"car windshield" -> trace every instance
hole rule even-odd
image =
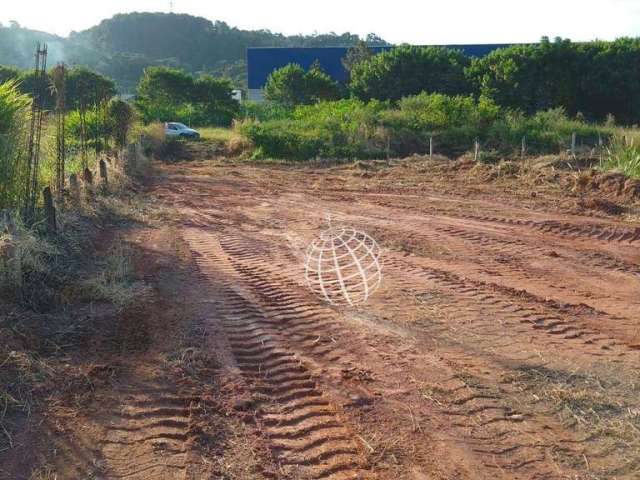
[[[188,129],[188,127],[183,124],[179,123],[170,123],[169,125],[170,129],[172,127],[179,130]]]

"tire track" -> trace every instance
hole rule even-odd
[[[259,399],[254,407],[257,419],[265,432],[275,456],[285,473],[293,478],[344,479],[364,478],[362,453],[347,423],[329,397],[322,390],[300,359],[290,351],[286,342],[257,302],[239,287],[242,283],[236,270],[214,236],[187,229],[185,238],[197,255],[196,261],[209,286],[216,292],[216,301],[230,348],[240,372],[249,385],[255,398]]]
[[[117,395],[121,400],[120,405],[111,412],[109,424],[105,428],[104,438],[99,442],[101,448],[109,478],[138,480],[161,479],[185,480],[190,478],[190,465],[195,462],[189,447],[197,441],[198,433],[193,424],[193,416],[201,411],[200,398],[194,393],[180,392],[156,384],[152,385],[136,385],[117,389]]]

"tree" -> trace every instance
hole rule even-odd
[[[137,88],[138,95],[136,103],[145,121],[149,122],[154,120],[171,121],[174,113],[180,105],[190,101],[194,92],[194,80],[192,76],[182,70],[168,67],[150,67],[145,70]]]
[[[304,77],[305,83],[305,103],[316,103],[320,101],[328,101],[340,99],[340,89],[338,85],[327,73],[323,71],[319,62],[315,62],[306,73]]]
[[[368,48],[367,42],[362,41],[358,41],[355,45],[348,50],[345,56],[342,60],[342,64],[349,74],[350,74],[354,66],[362,62],[370,59],[373,55],[372,51]]]
[[[217,79],[209,75],[202,75],[196,78],[180,69],[164,67],[153,67],[145,70],[144,76],[140,81],[138,87],[138,96],[136,103],[145,122],[157,121],[181,121],[203,125],[229,125],[239,109],[239,105],[232,98],[232,83],[226,79]]]
[[[437,92],[452,95],[464,94],[469,93],[470,87],[465,77],[464,70],[469,63],[469,59],[461,51],[437,47],[425,47],[403,46],[379,54],[353,65],[351,73],[350,89],[354,95],[364,100],[376,99],[383,100],[398,100],[406,96],[418,94],[424,91],[431,93]]]
[[[117,99],[113,99],[109,102],[108,109],[109,129],[116,144],[120,149],[126,146],[129,133],[135,119],[135,112],[132,106],[128,103],[122,100]]]
[[[495,51],[483,58],[474,59],[466,74],[481,93],[491,98],[498,104],[531,114],[541,110],[562,107],[571,117],[581,112],[590,120],[604,120],[610,112],[623,123],[630,124],[640,121],[640,58],[640,39],[620,39],[613,42],[594,42],[575,44],[557,37],[553,42],[544,37],[538,45],[516,46]]]
[[[269,100],[289,107],[301,104],[310,104],[325,100],[337,100],[340,96],[340,90],[337,83],[321,69],[320,65],[316,63],[306,72],[300,65],[290,64],[271,73],[265,86],[265,97]]]
[[[299,65],[293,63],[272,72],[269,76],[265,85],[264,91],[265,99],[278,103],[289,106],[305,103],[305,96],[306,92],[305,83],[305,70]]]
[[[201,115],[202,121],[210,124],[221,125],[230,125],[232,120],[238,112],[239,108],[239,103],[232,98],[233,87],[230,80],[226,79],[217,79],[210,75],[202,75],[195,80],[194,85],[193,94],[191,100],[195,107],[197,112]]]
[[[84,105],[84,107],[93,107],[113,97],[116,93],[115,82],[107,77],[83,67],[78,67],[69,70],[66,75],[65,89],[66,105],[68,109],[77,109]]]
[[[13,67],[6,66],[0,65],[0,83],[6,82],[10,80],[19,80],[21,73],[17,68]]]

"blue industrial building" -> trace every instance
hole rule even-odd
[[[248,90],[248,99],[260,102],[263,98],[263,89],[270,74],[275,70],[292,63],[298,64],[307,70],[315,61],[319,62],[325,72],[335,80],[341,82],[346,82],[348,75],[341,62],[348,51],[349,47],[301,48],[247,48]],[[446,45],[445,48],[459,49],[469,56],[482,57],[494,50],[510,46],[506,44],[487,44],[485,45]],[[373,53],[378,53],[395,47],[369,47]]]

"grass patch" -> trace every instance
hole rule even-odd
[[[600,168],[605,171],[618,171],[632,178],[640,178],[640,141],[636,142],[636,138],[627,139],[617,136],[608,149],[605,157],[601,163]]]
[[[281,158],[293,160],[308,160],[317,158],[362,159],[397,157],[429,153],[432,140],[434,152],[454,158],[474,149],[475,141],[479,141],[482,157],[492,156],[496,159],[521,155],[523,143],[527,155],[550,153],[558,154],[569,151],[572,146],[572,135],[576,134],[575,151],[583,155],[595,155],[599,142],[606,142],[622,130],[609,125],[592,124],[578,118],[570,118],[561,108],[539,112],[530,116],[500,107],[487,98],[476,99],[471,97],[423,93],[415,96],[404,98],[396,104],[376,101],[366,102],[353,99],[299,106],[264,120],[249,116],[236,126],[236,130],[250,140],[255,147],[253,155],[255,159]],[[624,134],[634,133],[630,130]]]
[[[568,371],[539,367],[532,368],[526,367],[519,368],[509,381],[525,394],[519,406],[520,411],[535,405],[542,405],[567,428],[571,428],[582,434],[582,440],[595,446],[597,451],[606,451],[618,458],[617,464],[599,465],[597,455],[590,455],[591,470],[604,477],[595,476],[592,478],[608,478],[612,475],[620,475],[640,464],[640,380],[636,374],[630,374],[602,365],[589,371],[583,370]],[[567,457],[563,461],[583,466],[582,459],[577,460]]]
[[[233,130],[229,128],[207,127],[197,128],[201,135],[201,139],[208,142],[225,143],[231,140],[233,134]]]

